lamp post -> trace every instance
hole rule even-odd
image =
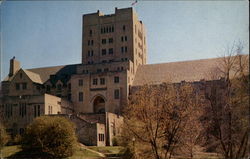
[[[134,154],[135,156],[135,137],[133,137],[132,140],[133,144],[133,148]]]

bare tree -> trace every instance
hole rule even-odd
[[[194,97],[194,89],[190,84],[186,83],[182,83],[180,84],[164,84],[155,86],[151,85],[145,85],[141,87],[131,96],[130,103],[125,112],[125,128],[128,134],[132,135],[136,140],[137,145],[142,145],[144,146],[135,147],[137,151],[134,151],[139,154],[136,158],[145,157],[159,159],[163,158],[168,159],[172,157],[180,147],[182,147],[187,140],[184,140],[185,136],[185,130],[194,118],[191,118],[195,111],[197,111],[198,105],[197,101]],[[151,153],[145,153],[145,148],[151,148],[146,150]],[[197,127],[189,127],[189,129],[194,129]]]
[[[241,55],[243,48],[242,42],[234,45],[226,50],[226,54],[223,58],[218,68],[220,72],[221,79],[219,83],[213,82],[211,86],[211,93],[207,97],[208,103],[208,112],[207,116],[209,120],[208,125],[207,125],[210,130],[210,134],[214,139],[214,141],[219,141],[219,152],[223,154],[224,158],[229,159],[242,158],[246,157],[247,153],[247,149],[249,145],[248,140],[249,124],[248,122],[250,113],[249,102],[249,72],[248,67],[249,57],[245,55]]]

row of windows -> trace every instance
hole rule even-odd
[[[13,104],[6,104],[5,107],[5,116],[9,118],[10,117],[13,115]],[[26,103],[20,103],[19,106],[19,116],[23,116],[22,117],[26,116],[27,112],[27,108]],[[34,117],[40,116],[40,105],[34,105]]]
[[[94,80],[93,78],[92,84],[94,85],[98,85],[98,80],[96,77]],[[119,83],[119,78],[120,77],[116,76],[114,78],[114,83]],[[100,78],[100,84],[103,85],[105,84],[105,78]],[[101,71],[100,69],[99,71]]]
[[[108,43],[113,43],[113,38],[109,38],[108,41]],[[107,40],[106,39],[102,39],[102,44],[106,44],[107,42]]]
[[[120,90],[119,89],[115,89],[114,92],[114,99],[120,99]],[[84,96],[83,92],[79,92],[78,95],[78,100],[79,102],[83,102],[84,98]],[[51,111],[52,113],[52,109],[51,107]]]
[[[57,84],[56,89],[57,87],[57,91],[61,91],[62,89],[62,84]],[[46,91],[49,92],[51,91],[51,86],[50,85],[46,85]],[[71,90],[71,84],[68,84],[68,90]],[[66,87],[66,86],[65,85],[65,87]]]
[[[107,26],[105,27],[101,27],[101,34],[114,32],[114,26]]]
[[[98,79],[96,77],[94,80],[93,78],[92,84],[94,85],[98,85]],[[100,78],[100,85],[105,85],[105,78]]]
[[[108,50],[108,54],[113,54],[113,48],[109,48]],[[106,55],[107,54],[107,50],[106,49],[102,49],[102,55]]]
[[[16,83],[16,90],[22,90],[20,89],[25,90],[27,89],[27,83]]]

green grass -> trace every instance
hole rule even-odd
[[[21,147],[19,146],[5,146],[2,151],[2,154],[4,158],[8,157],[16,153],[21,151]]]
[[[2,153],[4,158],[14,158],[21,155],[22,157],[24,156],[28,156],[24,158],[33,158],[34,157],[29,157],[31,153],[33,156],[34,154],[34,153],[31,152],[28,154],[22,151],[21,147],[19,145],[17,146],[7,146],[3,148]],[[98,154],[83,148],[79,146],[78,145],[73,156],[72,156],[67,159],[84,159],[88,157],[95,158],[97,158],[101,156]],[[35,154],[39,158],[41,158],[38,156],[40,156],[39,154]],[[13,157],[14,155],[15,157]]]
[[[88,148],[99,152],[105,154],[107,156],[116,156],[123,155],[125,151],[125,148],[120,146],[104,146],[100,147],[94,146],[88,146]]]

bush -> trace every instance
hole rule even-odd
[[[0,151],[4,145],[5,147],[5,145],[8,141],[9,139],[9,135],[6,133],[5,128],[0,122]]]
[[[68,119],[61,117],[55,117],[43,116],[38,118],[37,118],[28,126],[26,131],[23,137],[22,146],[23,149],[28,151],[32,150],[40,153],[44,153],[56,158],[68,157],[73,155],[74,151],[74,147],[76,144],[75,128],[72,122],[71,123]]]
[[[117,137],[114,136],[112,139],[113,146],[119,146],[118,143]]]

